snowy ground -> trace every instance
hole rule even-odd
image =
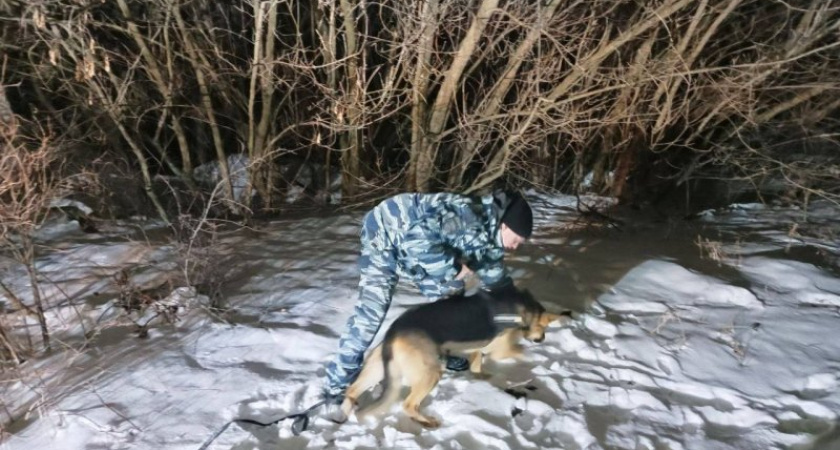
[[[527,345],[525,361],[487,364],[492,377],[483,381],[464,374],[446,374],[424,407],[444,423],[438,430],[424,430],[396,410],[379,422],[351,422],[338,426],[318,418],[302,436],[293,436],[287,423],[265,428],[233,425],[212,442],[210,449],[669,449],[839,449],[840,373],[840,277],[839,214],[827,206],[810,211],[808,233],[793,224],[802,221],[802,211],[741,205],[703,215],[686,231],[672,224],[628,224],[624,231],[570,232],[576,218],[565,197],[534,198],[539,229],[531,246],[509,259],[516,278],[550,308],[572,307],[581,313],[577,321],[550,330],[544,343]],[[273,222],[223,235],[220,245],[232,257],[227,323],[200,307],[201,299],[171,299],[192,305],[177,325],[162,325],[140,340],[125,326],[104,326],[115,321],[115,273],[127,267],[136,285],[156,285],[177,266],[174,247],[128,237],[128,227],[87,236],[71,225],[49,229],[43,238],[50,248],[39,260],[39,268],[51,281],[47,294],[76,300],[54,310],[53,322],[68,349],[26,364],[15,382],[5,382],[1,400],[17,419],[2,445],[2,449],[196,449],[234,417],[270,421],[316,401],[325,363],[335,350],[338,335],[354,304],[360,212]],[[0,279],[26,299],[28,294],[22,269],[0,259]],[[425,300],[409,287],[401,285],[388,318]],[[76,318],[86,316],[86,332],[97,335],[81,350]],[[721,261],[700,260],[696,232]]]

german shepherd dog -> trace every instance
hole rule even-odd
[[[440,380],[442,372],[441,357],[453,354],[466,354],[470,363],[470,372],[482,377],[481,367],[484,353],[494,360],[520,357],[523,347],[517,342],[523,337],[534,342],[544,341],[546,327],[555,320],[572,317],[570,310],[559,314],[551,314],[526,291],[521,291],[511,284],[488,292],[482,291],[469,296],[458,295],[411,309],[396,319],[386,333],[383,342],[370,353],[358,378],[348,389],[341,408],[344,421],[355,408],[360,395],[382,382],[383,389],[380,397],[357,413],[360,416],[382,412],[399,398],[404,380],[411,389],[403,404],[403,409],[411,418],[427,428],[437,428],[441,422],[418,411],[421,403]]]

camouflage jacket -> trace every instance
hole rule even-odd
[[[442,193],[438,194],[401,194],[384,201],[373,210],[379,233],[370,240],[373,247],[389,246],[396,251],[393,270],[415,283],[424,295],[435,298],[463,289],[463,282],[455,279],[463,263],[474,271],[484,286],[491,286],[505,280],[506,273],[503,262],[504,252],[499,231],[499,223],[502,210],[501,202],[495,196],[469,197],[455,194]]]

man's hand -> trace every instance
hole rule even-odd
[[[474,272],[471,270],[469,268],[466,264],[462,264],[461,266],[461,270],[455,278],[457,280],[461,281],[466,279],[474,275]]]

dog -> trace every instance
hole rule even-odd
[[[370,405],[356,412],[359,417],[382,412],[400,397],[404,380],[411,389],[403,404],[404,411],[415,421],[427,428],[436,428],[441,424],[437,419],[421,413],[419,409],[422,402],[440,380],[442,372],[441,357],[456,354],[467,354],[472,373],[482,378],[482,361],[485,354],[494,360],[521,357],[523,348],[518,342],[522,337],[537,343],[544,341],[546,327],[557,319],[572,317],[571,310],[556,314],[550,313],[527,292],[510,285],[489,291],[480,291],[472,295],[457,295],[411,309],[397,318],[386,332],[383,342],[370,353],[358,377],[347,390],[341,409],[344,422],[356,407],[360,395],[383,382],[382,394]]]

